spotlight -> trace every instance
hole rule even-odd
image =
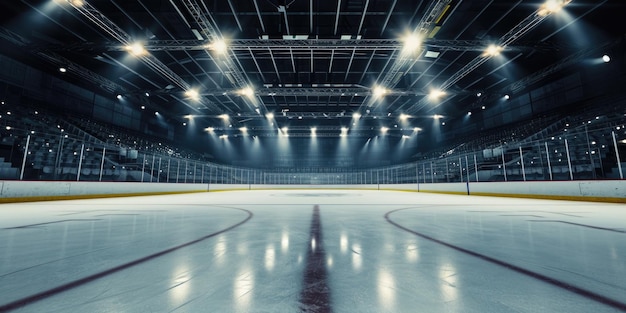
[[[159,114],[159,112],[157,111],[154,113],[157,117]]]
[[[436,120],[440,119],[444,117],[443,115],[435,114],[434,116],[433,114],[433,119],[437,119]]]
[[[267,119],[272,119],[274,118],[274,114],[270,112],[271,113],[268,113],[265,115]]]
[[[149,97],[150,95],[147,91],[145,94],[146,97]]]
[[[503,49],[503,47],[501,46],[495,45],[493,44],[488,46],[483,54],[483,56],[491,57],[498,56],[501,52]]]
[[[184,118],[186,119],[190,119],[190,120],[194,118],[194,116],[190,114],[189,115],[185,115]]]
[[[386,134],[388,132],[389,128],[387,127],[381,127],[381,129],[380,129],[383,134]]]
[[[207,48],[214,51],[219,54],[224,54],[227,52],[228,46],[226,42],[224,40],[220,39],[221,40],[217,40],[210,44],[205,47]]]
[[[482,95],[481,91],[480,93],[479,91],[476,95],[477,97],[481,97]]]
[[[198,90],[194,89],[190,89],[186,91],[185,94],[187,97],[195,101],[197,101],[201,98],[200,97]]]
[[[215,127],[208,127],[204,129],[206,130],[204,131],[210,132],[208,133],[213,133],[215,129],[213,128]]]
[[[510,99],[510,95],[506,94],[505,93],[504,98],[505,100],[509,100]]]
[[[240,127],[239,129],[241,132],[245,134],[245,132],[246,134],[248,130],[247,127]]]
[[[422,131],[422,129],[418,127],[414,127],[413,130],[415,133],[420,132],[418,131]]]
[[[144,47],[142,43],[137,42],[135,43],[134,43],[125,47],[126,50],[132,55],[137,57],[142,56],[147,54],[147,50]]]
[[[229,115],[227,114],[220,114],[222,115],[218,115],[218,117],[226,121],[227,120],[229,119]]]
[[[402,139],[408,139],[411,137],[407,135],[404,135],[403,134]]]
[[[441,89],[432,89],[429,94],[428,97],[430,100],[437,100],[443,96],[446,95],[445,91],[439,90]]]
[[[410,116],[406,114],[400,114],[399,119],[402,121],[406,121]]]
[[[316,127],[311,127],[310,132],[311,130],[311,137],[316,137]]]
[[[353,118],[354,119],[359,119],[361,116],[361,114],[357,112],[355,112],[355,114],[354,112],[352,116]]]
[[[486,109],[486,106],[482,106],[481,109],[484,110]]]
[[[602,58],[603,62],[607,63],[611,61],[611,60],[610,56],[605,54]]]
[[[254,96],[254,91],[251,87],[247,87],[238,91],[239,94],[243,96],[251,97]]]
[[[227,139],[228,137],[229,136],[225,134],[218,137],[221,139]]]
[[[145,110],[146,108],[143,104],[141,107],[142,110]]]
[[[545,16],[550,14],[559,12],[563,7],[571,2],[571,0],[548,0],[542,5],[541,5],[537,13],[540,16]]]
[[[468,114],[466,115],[471,116],[472,114],[472,112],[470,111],[466,113]]]
[[[373,89],[373,95],[376,99],[377,98],[384,96],[387,92],[388,91],[384,88],[380,86],[375,86]]]
[[[119,94],[115,97],[120,100],[124,97],[120,94]]]
[[[64,73],[68,72],[66,71],[68,70],[64,67],[60,67],[59,70],[59,72]]]
[[[412,54],[419,50],[422,43],[422,40],[418,35],[414,34],[410,34],[405,36],[402,40],[404,43],[403,49],[402,50],[402,54]]]

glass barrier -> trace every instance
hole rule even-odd
[[[153,183],[250,184],[396,184],[507,181],[589,180],[598,179],[623,179],[626,169],[626,130],[621,121],[589,121],[576,127],[568,127],[558,131],[559,135],[542,137],[538,135],[516,142],[487,147],[472,151],[449,150],[436,157],[410,163],[380,168],[318,168],[298,169],[278,168],[270,170],[255,169],[227,166],[178,156],[172,153],[143,150],[104,142],[77,132],[69,133],[62,129],[57,133],[7,126],[0,130],[0,179],[23,180],[99,181],[127,181]]]

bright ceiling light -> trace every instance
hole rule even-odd
[[[312,137],[316,137],[316,127],[312,127],[310,128],[311,134]]]
[[[190,89],[186,91],[185,94],[187,97],[195,101],[197,101],[201,98],[200,97],[198,90],[194,89]]]
[[[388,91],[384,87],[380,86],[375,86],[372,90],[373,96],[376,98],[383,97]]]
[[[422,131],[422,129],[418,127],[414,127],[413,130],[415,133],[420,132],[418,131]]]
[[[611,61],[611,60],[610,56],[605,54],[602,58],[603,62],[607,63]]]
[[[401,39],[403,41],[404,45],[402,50],[402,54],[412,54],[419,50],[421,46],[422,42],[422,40],[418,35],[414,34],[411,34],[407,35]]]
[[[406,114],[400,114],[399,119],[402,121],[406,121],[410,116]]]
[[[74,6],[78,7],[82,7],[84,5],[84,1],[82,0],[68,0],[66,1]]]
[[[229,115],[227,114],[220,114],[222,115],[218,115],[218,117],[224,120],[228,120],[229,119]]]
[[[267,119],[272,119],[274,118],[274,114],[270,112],[265,115]]]
[[[444,117],[443,115],[435,114],[434,116],[433,114],[433,119],[440,119]]]
[[[254,91],[251,87],[247,87],[238,91],[239,94],[243,96],[252,97],[254,95]]]
[[[125,47],[125,48],[128,52],[134,56],[139,57],[137,56],[142,56],[147,54],[147,50],[144,47],[142,43],[138,42],[134,43]]]
[[[355,114],[354,112],[352,116],[353,118],[354,119],[359,119],[361,116],[361,114],[357,112],[355,112]]]
[[[510,99],[510,95],[506,94],[505,93],[504,98],[505,100],[509,100]]]
[[[407,135],[404,135],[403,134],[402,139],[408,139],[411,137]]]
[[[446,95],[446,92],[442,90],[438,89],[432,89],[429,94],[428,97],[430,100],[437,100]]]
[[[219,39],[221,40],[217,40],[207,46],[207,48],[219,54],[226,54],[227,50],[228,50],[228,46],[226,42],[226,41]]]
[[[571,2],[571,0],[548,0],[542,5],[541,5],[537,13],[540,16],[544,16],[555,13],[559,12],[563,7]]]
[[[383,134],[387,133],[389,129],[388,127],[381,127],[381,129],[380,129]]]
[[[470,111],[466,113],[468,114],[466,115],[471,116],[472,114],[472,112]]]
[[[124,97],[120,94],[119,94],[115,97],[120,100]]]
[[[59,70],[61,73],[66,73],[67,72],[67,68],[63,67],[60,67]]]
[[[504,47],[493,44],[490,44],[485,50],[483,54],[483,56],[488,57],[492,57],[500,55],[500,54],[503,50],[503,48]]]
[[[213,127],[209,127],[205,128],[205,132],[206,131],[210,133],[214,132],[215,128]]]
[[[229,136],[225,134],[218,137],[221,139],[227,139],[228,137]]]
[[[341,130],[342,133],[347,133],[349,129],[346,127],[342,127]]]
[[[243,133],[247,133],[248,130],[247,127],[240,127],[239,130]]]
[[[282,129],[281,129],[284,134],[285,132],[285,135],[288,131],[288,127],[282,127]]]
[[[186,119],[190,119],[190,120],[194,118],[194,116],[190,114],[189,115],[185,115],[184,118]]]

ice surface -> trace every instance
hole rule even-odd
[[[0,311],[33,312],[254,312],[460,312],[626,312],[626,206],[618,204],[439,195],[407,192],[343,190],[282,190],[278,191],[246,191],[107,199],[46,202],[0,205]],[[325,287],[331,302],[321,306],[310,301],[304,295],[318,286]],[[325,273],[311,284],[311,262],[322,262]],[[313,207],[319,205],[319,229],[312,229]]]

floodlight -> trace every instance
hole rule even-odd
[[[555,13],[559,12],[563,7],[571,2],[571,0],[548,0],[542,5],[541,5],[537,13],[540,16],[544,16]]]
[[[504,47],[492,44],[487,47],[484,52],[483,55],[484,56],[492,57],[497,56],[500,54]]]
[[[404,135],[403,134],[402,139],[408,139],[411,137],[407,135]]]
[[[238,91],[239,94],[243,96],[245,96],[252,97],[254,94],[254,90],[250,87],[246,87]]]
[[[361,114],[357,112],[353,113],[352,117],[355,119],[359,119],[361,116]]]
[[[389,129],[388,127],[381,127],[381,129],[380,129],[383,134],[387,133]]]
[[[247,133],[248,130],[247,127],[240,127],[239,130],[243,133]]]
[[[406,114],[400,114],[399,119],[402,121],[406,121],[410,116]]]
[[[209,127],[205,128],[205,132],[206,131],[210,133],[214,132],[215,128],[213,127]]]
[[[274,118],[274,114],[270,112],[265,115],[267,119],[272,119]]]
[[[206,46],[209,49],[214,51],[219,54],[224,54],[227,52],[228,46],[225,40],[219,39],[221,40],[217,40],[210,44]]]
[[[433,119],[440,119],[444,117],[443,115],[435,114],[434,116],[433,114]]]
[[[428,97],[430,100],[437,100],[443,96],[447,95],[446,94],[446,92],[442,90],[438,89],[432,89],[429,94]]]
[[[411,54],[417,51],[420,47],[422,43],[422,40],[418,35],[414,34],[410,34],[405,36],[402,40],[404,43],[403,49],[402,50],[402,54]]]
[[[417,132],[422,131],[422,129],[418,127],[415,127],[414,126],[413,131],[417,133]]]
[[[607,63],[611,61],[611,60],[610,56],[605,54],[602,58],[603,62]]]
[[[120,100],[124,97],[120,94],[119,94],[115,97]]]
[[[228,120],[229,119],[229,115],[227,114],[220,114],[222,115],[218,115],[218,117],[224,120]]]
[[[59,70],[61,73],[66,73],[67,71],[68,70],[64,67],[60,67]]]
[[[186,91],[185,94],[187,97],[195,101],[198,101],[200,98],[199,92],[195,89],[190,89]]]
[[[505,100],[509,100],[510,99],[510,95],[506,94],[505,93],[504,98]]]
[[[128,52],[134,56],[139,57],[137,56],[142,56],[146,54],[147,54],[147,50],[144,47],[142,43],[138,42],[128,45],[125,48]]]
[[[380,86],[376,86],[372,89],[373,95],[376,98],[384,96],[388,91],[384,87]]]

